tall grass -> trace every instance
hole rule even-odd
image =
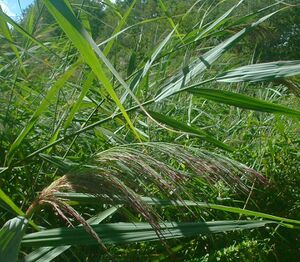
[[[259,195],[262,188],[272,188],[272,182],[261,173],[229,158],[238,155],[239,144],[229,139],[238,133],[247,120],[239,117],[244,109],[260,112],[260,116],[290,118],[293,123],[298,123],[300,112],[298,108],[268,101],[262,97],[249,96],[251,83],[265,81],[270,82],[300,74],[300,61],[290,61],[247,64],[247,54],[242,58],[243,64],[234,61],[233,49],[237,44],[240,49],[243,38],[256,32],[270,19],[288,7],[275,4],[241,17],[234,17],[245,1],[237,1],[217,17],[213,16],[222,3],[215,6],[198,1],[178,16],[170,16],[165,2],[159,1],[161,16],[130,24],[130,18],[134,16],[139,4],[134,0],[124,13],[119,9],[122,5],[108,3],[104,10],[116,14],[117,24],[107,39],[93,39],[88,16],[95,6],[90,2],[78,4],[64,0],[44,0],[37,3],[29,12],[26,20],[17,23],[0,10],[0,23],[3,47],[0,59],[2,88],[1,93],[1,169],[2,183],[0,192],[2,221],[7,220],[0,232],[0,260],[16,261],[20,248],[26,261],[50,261],[74,246],[99,244],[106,253],[110,252],[106,245],[160,240],[167,252],[172,253],[167,239],[172,239],[262,227],[267,229],[274,226],[298,229],[300,220],[248,209],[247,205],[254,195]],[[220,130],[221,122],[218,110],[236,110],[229,114],[237,122],[227,130],[227,137]],[[149,36],[149,29],[157,29],[150,52],[140,46]],[[135,30],[140,30],[140,42],[134,46],[125,45],[134,36]],[[196,15],[190,30],[183,26]],[[236,86],[248,89],[248,94],[237,91]],[[44,24],[48,14],[54,20],[49,24]],[[141,58],[136,54],[145,51]],[[127,224],[118,224],[121,220]]]

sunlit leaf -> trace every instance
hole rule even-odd
[[[256,64],[249,65],[240,67],[221,74],[215,79],[220,82],[248,82],[269,81],[274,80],[278,78],[282,78],[296,75],[300,74],[300,60],[294,61],[282,61],[266,63]]]
[[[188,66],[185,71],[179,74],[164,87],[161,93],[156,96],[156,102],[160,101],[178,92],[192,80],[208,68],[219,58],[230,48],[247,34],[251,32],[254,28],[265,21],[278,12],[276,11],[261,18],[256,22],[245,28],[229,38],[222,42],[212,49],[201,56],[200,58],[189,65]]]

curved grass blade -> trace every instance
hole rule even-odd
[[[112,66],[94,42],[88,33],[83,27],[67,4],[65,0],[61,1],[49,0],[44,0],[44,2],[49,11],[53,16],[66,34],[70,39],[82,56],[86,62],[90,67],[103,85],[110,96],[122,113],[128,124],[137,138],[141,140],[139,135],[135,129],[127,113],[112,86],[102,67],[102,66],[96,55],[93,50],[95,50],[99,56],[117,78],[119,81],[119,75]]]
[[[200,39],[200,38],[204,36],[208,33],[213,30],[215,30],[222,26],[227,20],[226,20],[229,15],[243,2],[245,1],[243,0],[241,0],[231,8],[221,16],[217,19],[210,25],[206,28],[196,37],[194,41],[196,41]]]
[[[228,83],[237,82],[250,82],[267,81],[271,81],[275,79],[287,77],[296,75],[300,74],[300,60],[293,61],[282,61],[266,63],[254,64],[240,67],[223,73],[217,76],[216,80],[220,82],[230,82]]]
[[[207,132],[203,130],[188,125],[178,121],[168,116],[152,111],[148,111],[149,115],[159,122],[167,125],[171,127],[184,132],[187,133],[196,135],[209,142],[219,147],[228,151],[233,151],[233,149],[227,145],[216,139],[210,134]]]
[[[188,91],[197,96],[200,96],[206,99],[211,100],[216,102],[230,105],[242,108],[247,109],[263,112],[274,113],[278,113],[293,116],[300,117],[300,111],[295,110],[279,105],[278,105],[261,100],[255,98],[240,94],[223,90],[195,88]]]
[[[158,46],[152,54],[150,58],[146,63],[143,68],[136,76],[132,81],[130,85],[130,90],[133,90],[133,92],[136,88],[141,82],[147,74],[151,68],[155,60],[159,54],[163,49],[167,43],[168,43],[172,36],[174,32],[174,30],[172,30],[167,36]],[[125,101],[126,98],[129,93],[130,92],[124,92],[126,93],[122,96],[121,101]]]
[[[156,102],[160,101],[176,93],[180,92],[182,88],[198,75],[208,68],[220,57],[230,48],[237,42],[245,35],[249,33],[257,26],[268,19],[275,14],[280,11],[276,11],[261,18],[256,22],[250,25],[229,38],[224,41],[203,55],[197,60],[187,67],[186,70],[175,77],[174,80],[167,84],[159,94],[155,98]]]
[[[84,97],[87,93],[92,83],[96,76],[92,71],[90,74],[88,74],[86,82],[84,83],[83,88],[79,97],[76,101],[76,102],[72,108],[67,119],[64,124],[64,128],[65,130],[68,128],[72,121],[81,104]],[[121,20],[118,24],[113,33],[113,35],[117,35],[120,31],[123,26],[126,22],[136,2],[136,0],[131,4],[131,5],[124,15]],[[115,40],[115,38],[111,38],[107,43],[103,51],[103,55],[108,55],[112,47]],[[85,19],[87,24],[88,24],[88,28],[90,27],[89,23],[86,17],[87,15],[86,13],[82,13],[80,14],[84,14]],[[84,27],[87,28],[87,26]]]
[[[12,201],[10,197],[5,194],[0,187],[0,206],[8,211],[20,216],[24,217],[25,215],[25,213]],[[29,223],[35,230],[39,230],[39,228],[33,221],[29,221]]]
[[[293,225],[300,225],[300,221],[298,220],[281,217],[270,214],[265,213],[251,210],[244,209],[236,207],[222,205],[211,203],[195,201],[187,200],[178,200],[160,199],[152,197],[141,197],[142,201],[149,205],[168,206],[185,206],[183,207],[192,206],[202,208],[206,208],[219,210],[232,213],[236,213],[241,215],[258,217],[259,218],[268,219],[276,221],[287,227],[293,228]],[[72,193],[68,192],[69,193],[55,193],[55,196],[64,198],[68,200],[70,204],[74,203],[89,204],[99,204],[99,197],[91,194],[76,193]]]
[[[23,216],[24,214],[24,212],[19,208],[18,207],[10,198],[10,197],[5,194],[0,187],[0,201],[2,201],[5,205],[5,206],[10,209],[7,210],[11,211],[16,214],[19,215]]]
[[[60,255],[71,247],[71,245],[66,245],[68,246],[50,247],[42,247],[25,256],[24,261],[25,262],[49,262]],[[102,222],[103,220],[112,215],[118,210],[120,206],[116,206],[110,208],[87,220],[87,222],[91,225],[96,225]]]
[[[0,231],[0,261],[6,261],[13,262],[17,261],[19,253],[20,246],[22,238],[25,232],[26,227],[28,222],[26,218],[18,216],[6,222],[3,226]]]

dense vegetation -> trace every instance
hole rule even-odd
[[[24,11],[22,19],[16,22],[0,10],[0,77],[1,81],[0,98],[0,216],[2,228],[0,232],[0,261],[96,261],[297,261],[300,257],[300,190],[299,185],[300,77],[300,8],[297,2],[218,0],[214,1],[146,0],[140,1],[45,0],[37,1]]]

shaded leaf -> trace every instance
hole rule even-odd
[[[216,233],[238,230],[258,228],[275,223],[274,221],[258,221],[252,220],[242,221],[244,220],[236,221],[229,220],[227,221],[219,221],[190,223],[179,223],[171,222],[161,223],[160,226],[162,236],[166,239],[170,239],[195,236],[200,235],[208,235]],[[111,244],[128,243],[146,241],[158,241],[160,238],[150,224],[146,223],[113,223],[111,224],[102,224],[93,226],[94,231],[99,235],[105,244]],[[22,243],[24,246],[41,247],[46,245],[49,246],[58,246],[63,244],[76,245],[94,245],[98,243],[81,227],[71,229],[69,228],[61,228],[46,230],[24,236]]]
[[[285,224],[282,224],[290,228],[293,224],[300,225],[300,221],[298,220],[281,217],[270,214],[231,206],[228,206],[211,203],[197,201],[185,200],[180,200],[160,199],[152,197],[140,197],[144,202],[149,205],[166,206],[182,206],[186,207],[191,206],[202,208],[214,209],[232,213],[236,213],[242,215],[249,216],[253,216],[261,218],[273,220]],[[95,204],[99,204],[99,197],[91,194],[73,193],[56,193],[55,195],[69,200],[81,203]]]
[[[18,256],[20,247],[20,244],[23,236],[25,232],[26,226],[28,222],[26,218],[18,216],[10,220],[5,223],[0,231],[0,261],[7,261],[12,262],[17,261]]]
[[[51,261],[55,258],[60,255],[71,247],[71,245],[66,245],[68,246],[50,247],[42,247],[32,252],[26,256],[25,255],[24,261],[27,262],[46,262]],[[115,213],[119,208],[117,205],[116,207],[112,207],[106,210],[87,220],[88,223],[92,225],[96,225],[98,224],[108,217]]]
[[[18,215],[24,215],[23,211],[20,209],[18,207],[10,198],[10,197],[5,194],[0,187],[0,201],[3,202],[5,207],[7,207],[8,210],[13,212]]]
[[[180,122],[168,116],[152,111],[148,111],[151,117],[160,122],[178,130],[191,134],[194,134],[211,143],[221,148],[229,151],[233,151],[233,149],[229,147],[229,146],[214,138],[212,135],[205,131],[195,127],[187,125],[187,124]]]

